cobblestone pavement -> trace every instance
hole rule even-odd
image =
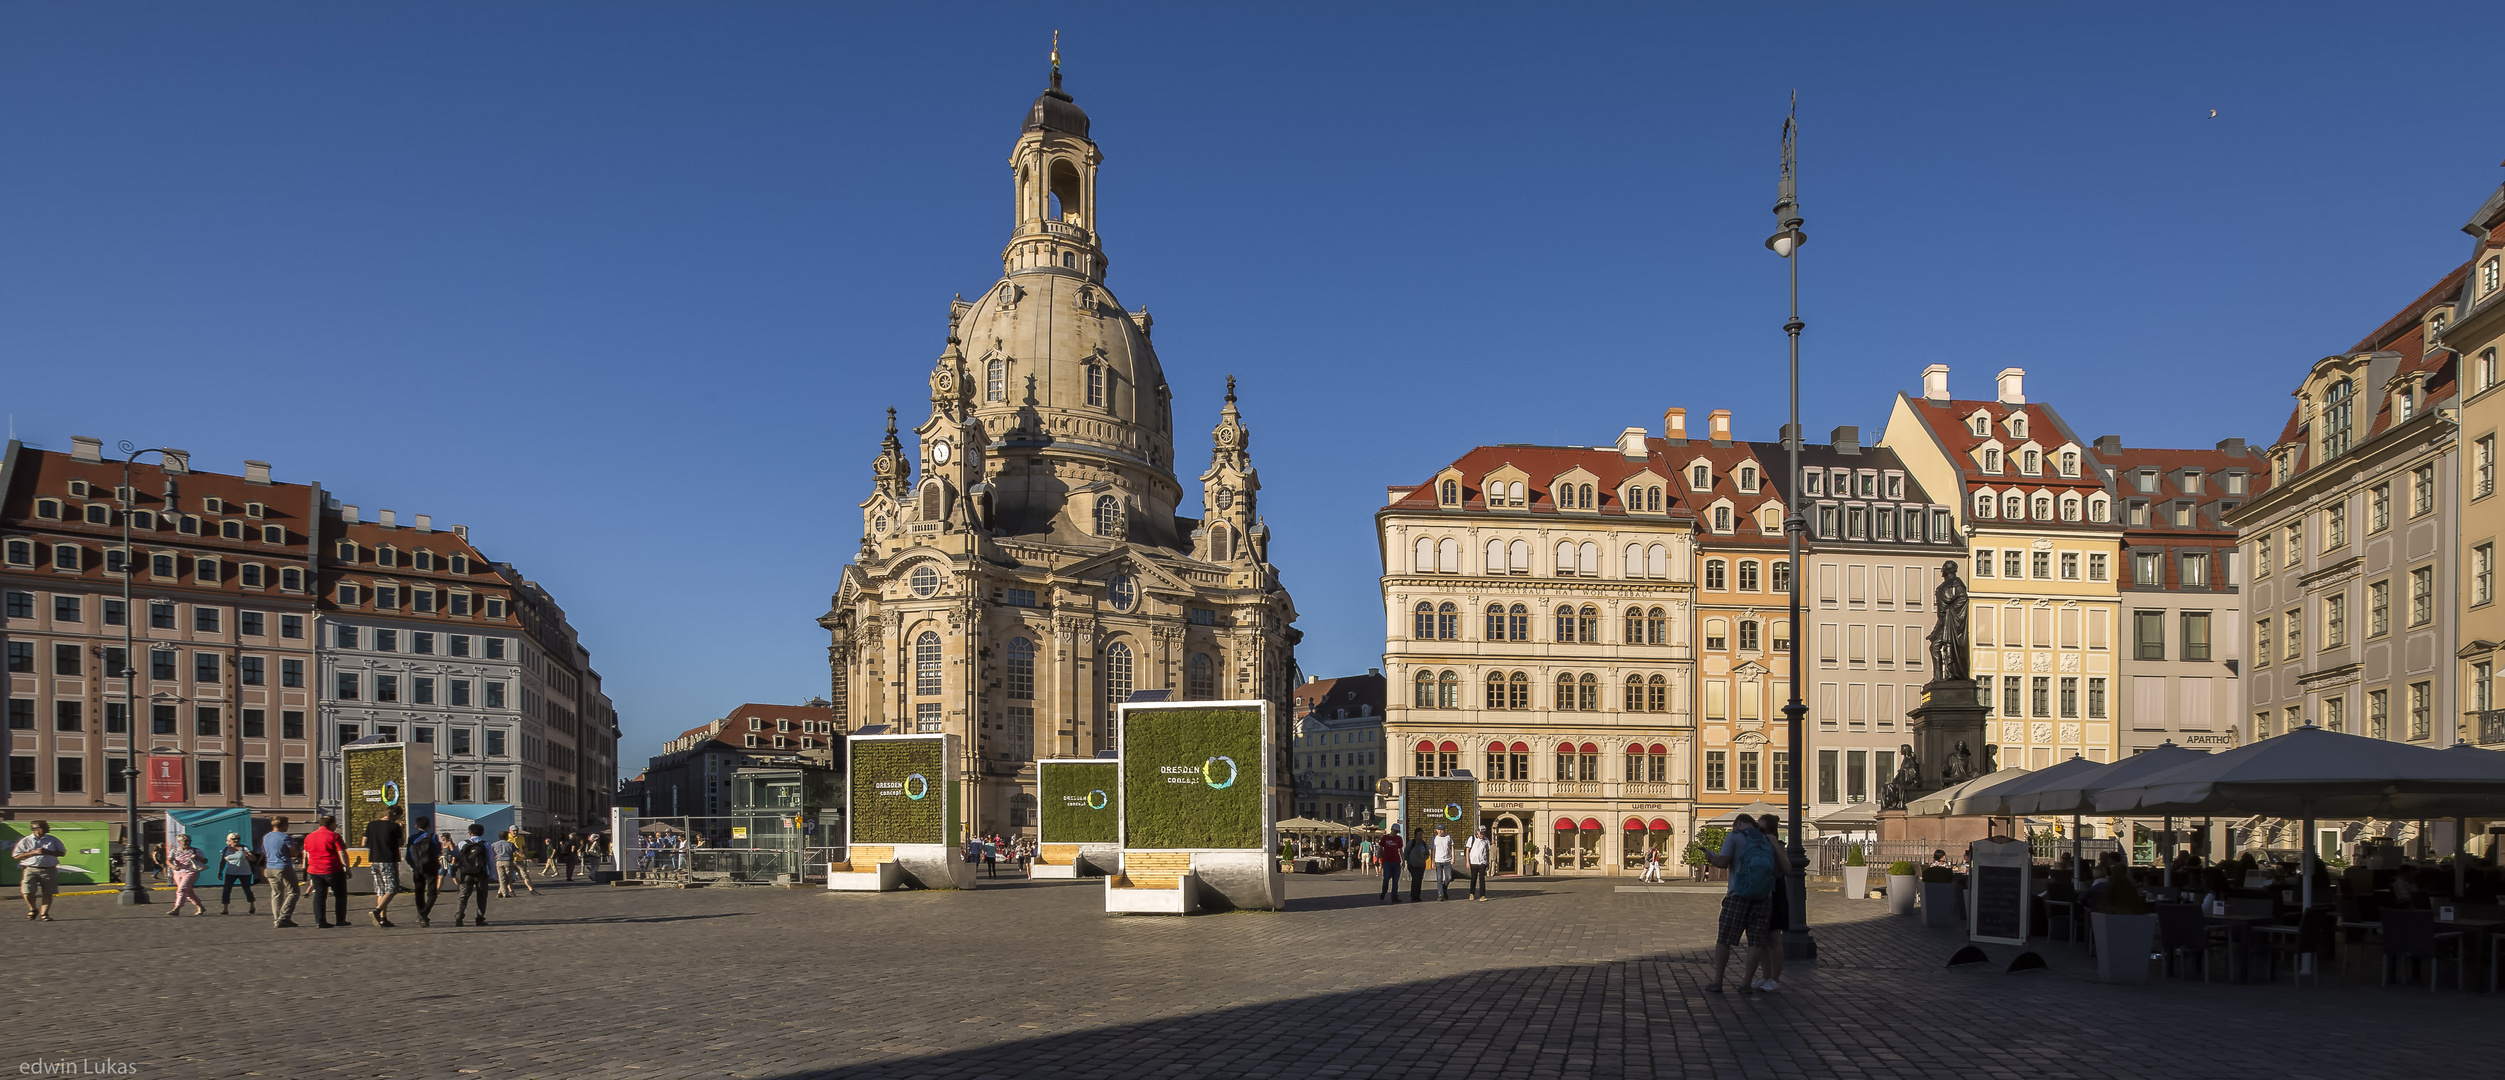
[[[1617,879],[1503,883],[1492,902],[1378,906],[1368,878],[1292,876],[1290,912],[1181,917],[1105,917],[1099,883],[1000,882],[969,893],[848,894],[764,889],[550,888],[539,898],[496,901],[492,927],[418,929],[408,910],[399,929],[270,930],[266,917],[166,917],[165,908],[119,909],[109,897],[64,898],[51,925],[9,919],[0,1069],[10,1062],[130,1062],[140,1077],[1220,1077],[1871,1077],[2089,1078],[2410,1077],[2476,1074],[2497,1067],[2490,1020],[2501,998],[2469,993],[2377,988],[2370,959],[2348,982],[2234,986],[2181,979],[2141,988],[2096,985],[2081,953],[2052,944],[2046,973],[1941,967],[1960,938],[1885,915],[1884,903],[1812,896],[1821,960],[1794,966],[1774,996],[1702,993],[1717,898],[1689,893],[1617,893]]]

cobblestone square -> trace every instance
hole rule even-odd
[[[2081,950],[2042,945],[2053,970],[2010,976],[1999,969],[2017,950],[1994,946],[1991,968],[1943,969],[1961,936],[1885,915],[1885,904],[1812,894],[1821,960],[1792,966],[1778,995],[1703,993],[1717,897],[1693,892],[1618,892],[1618,878],[1503,882],[1488,903],[1377,904],[1371,877],[1291,877],[1291,911],[1179,918],[1104,916],[1099,882],[992,882],[971,893],[835,894],[813,891],[550,886],[538,897],[496,901],[490,927],[417,929],[403,898],[400,929],[271,930],[266,917],[166,917],[164,905],[124,910],[107,897],[64,898],[51,925],[10,920],[8,1061],[131,1062],[141,1077],[1054,1077],[1231,1076],[2163,1077],[2420,1077],[2453,1074],[2483,1048],[2498,998],[2470,993],[2375,987],[2371,958],[2328,984],[2100,986]]]

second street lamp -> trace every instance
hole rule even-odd
[[[1779,226],[1765,246],[1788,262],[1790,315],[1784,327],[1789,341],[1789,419],[1784,438],[1790,482],[1785,529],[1788,541],[1788,604],[1790,635],[1786,642],[1790,692],[1784,710],[1788,731],[1786,785],[1789,795],[1788,871],[1782,886],[1786,891],[1789,925],[1779,928],[1786,959],[1815,959],[1816,947],[1806,923],[1803,776],[1807,761],[1805,723],[1807,709],[1801,695],[1801,543],[1807,520],[1802,510],[1799,453],[1801,444],[1799,338],[1803,327],[1798,308],[1798,250],[1805,242],[1795,189],[1796,118],[1787,115],[1782,134],[1782,159],[1777,203],[1773,209]]]

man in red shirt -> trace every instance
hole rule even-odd
[[[1399,878],[1403,860],[1403,843],[1399,825],[1395,824],[1390,831],[1377,845],[1377,853],[1383,869],[1383,886],[1377,902],[1400,902],[1398,891]]]
[[[307,876],[312,884],[312,905],[318,929],[345,924],[347,905],[347,868],[344,843],[336,831],[336,817],[324,814],[315,829],[308,834],[303,844]],[[335,913],[325,922],[325,892]]]

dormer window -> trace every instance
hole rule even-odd
[[[2133,478],[2134,485],[2140,492],[2155,492],[2158,473],[2153,469],[2143,469],[2136,472]]]
[[[2007,421],[2010,438],[2021,439],[2027,438],[2027,421],[2024,413],[2013,413]]]
[[[1970,433],[1978,438],[1990,436],[1990,426],[1988,417],[1979,413],[1969,418],[1968,428]]]
[[[263,518],[266,514],[266,508],[264,504],[257,502],[248,502],[245,506],[245,513],[247,517],[256,519]]]
[[[2038,494],[2033,500],[2034,510],[2034,516],[2036,520],[2049,521],[2053,519],[2053,502],[2049,495]]]
[[[1861,498],[1872,498],[1877,496],[1877,480],[1875,472],[1863,471],[1858,474],[1858,490]]]
[[[1904,498],[1904,478],[1902,474],[1890,473],[1885,479],[1886,498],[1893,500],[1900,500]]]
[[[2407,421],[2414,415],[2415,396],[2414,387],[2405,387],[2394,395],[2392,408],[2395,424]]]
[[[2354,387],[2350,380],[2343,379],[2326,390],[2322,416],[2323,422],[2322,450],[2325,460],[2345,454],[2351,445],[2351,423]],[[2401,410],[2396,399],[2395,418],[2401,417]]]
[[[450,557],[450,572],[457,575],[465,575],[470,573],[470,562],[467,556],[462,554],[455,554]]]
[[[1457,480],[1447,479],[1438,484],[1438,496],[1440,505],[1448,507],[1458,506],[1461,501],[1460,486]]]
[[[2075,451],[2062,451],[2059,458],[2059,473],[2065,477],[2077,477],[2079,473],[2079,454]]]
[[[1809,471],[1803,475],[1804,493],[1812,495],[1824,494],[1823,474],[1816,471]]]
[[[1741,491],[1748,493],[1756,493],[1758,486],[1758,473],[1754,465],[1741,465],[1737,471],[1738,485]]]
[[[1996,502],[1995,496],[1988,492],[1977,492],[1974,498],[1974,515],[1979,518],[1990,518],[1995,516]]]
[[[1982,467],[1984,472],[1997,474],[2002,471],[2000,451],[1996,448],[1985,447],[1982,454]]]
[[[36,502],[36,517],[43,519],[58,520],[63,519],[63,501],[54,499],[41,499]]]
[[[83,498],[90,497],[92,490],[87,480],[74,480],[68,482],[68,493],[73,497]]]
[[[2505,284],[2505,264],[2500,264],[2500,257],[2492,256],[2481,264],[2479,274],[2481,296],[2496,294],[2501,284]]]
[[[1732,511],[1728,505],[1714,507],[1714,531],[1721,533],[1727,533],[1732,531]]]
[[[2240,495],[2245,494],[2246,486],[2246,475],[2239,471],[2228,473],[2225,478],[2225,485],[2227,494]]]
[[[202,502],[202,508],[204,512],[215,514],[220,513],[225,513],[226,509],[222,499],[215,497],[203,497]]]
[[[2198,470],[2185,470],[2180,479],[2181,490],[2186,494],[2198,494],[2202,491],[2203,473]]]
[[[2013,520],[2022,520],[2026,515],[2024,498],[2018,494],[2013,493],[2005,496],[2003,500],[2003,516]]]
[[[2110,518],[2110,505],[2107,499],[2101,496],[2089,499],[2088,508],[2089,519],[2093,522],[2100,523],[2107,522]]]
[[[1711,475],[1709,466],[1699,464],[1693,467],[1691,471],[1691,489],[1700,491],[1709,489],[1711,485]]]
[[[2040,465],[2040,453],[2032,448],[2022,451],[2020,458],[2020,472],[2025,475],[2039,475],[2041,470]]]

